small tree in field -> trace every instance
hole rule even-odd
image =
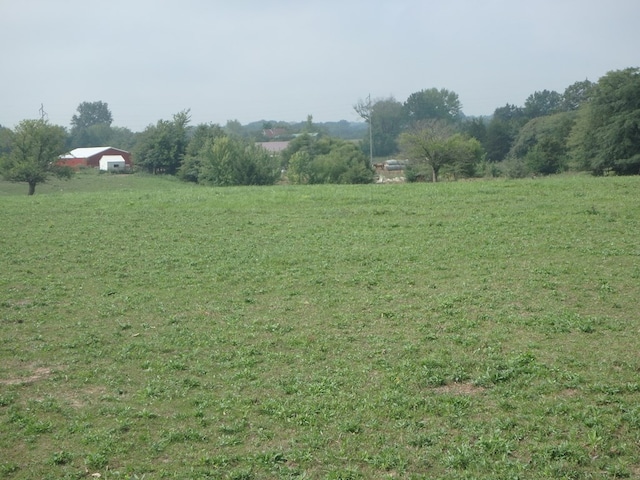
[[[305,184],[309,182],[310,172],[310,165],[312,161],[312,157],[307,150],[299,150],[292,155],[289,161],[289,167],[287,171],[287,177],[292,184]]]
[[[472,177],[475,173],[475,168],[484,155],[484,151],[479,141],[459,133],[455,133],[451,126],[440,120],[429,120],[417,124],[412,131],[403,133],[400,138],[400,142],[403,152],[412,160],[412,170],[419,170],[422,165],[431,168],[432,182],[437,182],[441,170],[445,168],[456,177]]]
[[[445,165],[450,163],[451,159],[446,148],[447,140],[453,133],[452,128],[446,123],[440,120],[430,120],[419,122],[411,131],[401,134],[400,139],[401,150],[416,164],[424,164],[430,167],[433,183],[438,181],[440,169]]]
[[[28,195],[33,195],[37,184],[46,182],[48,178],[52,175],[62,178],[70,178],[73,172],[70,168],[57,165],[58,156],[65,152],[65,131],[62,127],[49,124],[47,120],[23,120],[16,128],[11,140],[11,152],[0,162],[0,170],[6,180],[14,182],[26,182],[29,186]]]

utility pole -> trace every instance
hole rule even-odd
[[[373,144],[372,123],[372,110],[371,97],[369,93],[368,98],[368,102],[369,124],[369,129],[370,151],[370,166],[373,166]]]
[[[44,110],[43,103],[41,103],[41,107],[40,107],[39,111],[41,118],[42,121],[44,121],[48,120],[48,115]]]
[[[373,166],[373,143],[372,120],[372,105],[371,96],[369,93],[366,104],[364,100],[360,100],[354,105],[354,109],[359,116],[366,121],[369,125],[369,141],[370,165]]]

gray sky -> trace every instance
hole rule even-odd
[[[191,109],[192,124],[238,120],[243,124],[258,120],[304,121],[310,113],[315,121],[360,120],[351,107],[360,99],[393,96],[402,103],[413,92],[434,87],[456,91],[467,115],[484,115],[507,103],[521,105],[532,92],[548,89],[562,93],[569,84],[586,79],[595,81],[611,70],[640,66],[640,0],[388,0],[316,0],[0,0],[0,124],[12,128],[22,119],[37,118],[42,103],[51,123],[67,126],[82,101],[106,101],[114,117],[114,125],[139,131],[184,109]]]

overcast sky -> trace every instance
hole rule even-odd
[[[586,79],[596,81],[610,70],[640,66],[640,1],[636,0],[361,0],[0,0],[0,125],[12,128],[22,119],[38,118],[41,103],[51,123],[67,126],[82,101],[106,101],[114,117],[114,125],[139,131],[182,110],[191,109],[192,124],[238,120],[243,124],[258,120],[304,121],[310,113],[316,121],[359,120],[352,107],[360,99],[393,96],[402,103],[413,92],[434,87],[456,91],[467,115],[486,115],[507,103],[522,105],[531,93],[546,89],[561,92],[572,83]]]

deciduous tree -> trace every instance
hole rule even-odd
[[[206,142],[200,153],[201,161],[198,178],[198,182],[211,185],[220,186],[245,185],[272,185],[281,177],[279,159],[270,155],[265,149],[248,140],[243,140],[236,137],[224,136],[216,139],[211,139]]]
[[[105,146],[110,143],[109,141],[112,134],[111,129],[111,124],[113,120],[112,114],[106,102],[99,101],[93,102],[82,102],[77,108],[77,113],[73,115],[71,121],[70,144],[70,148],[96,146]]]
[[[576,82],[566,88],[563,94],[562,105],[562,111],[572,111],[577,110],[588,101],[593,91],[595,84],[587,79],[585,80]]]
[[[545,90],[541,91],[537,91],[532,94],[525,100],[524,111],[525,116],[530,119],[553,114],[561,111],[563,99],[562,95],[555,91]]]
[[[628,69],[613,71],[600,78],[592,93],[589,101],[581,107],[576,125],[571,135],[572,157],[577,164],[597,175],[601,175],[609,171],[619,174],[640,174],[640,68],[629,68]]]
[[[57,165],[58,157],[65,152],[65,137],[66,133],[63,127],[52,125],[45,120],[23,120],[16,128],[11,139],[11,152],[3,158],[0,168],[5,179],[14,182],[26,182],[29,186],[28,195],[34,195],[37,184],[46,182],[49,177],[53,175],[63,178],[68,178],[73,174],[70,168]]]
[[[312,158],[318,155],[328,153],[331,148],[331,140],[329,137],[317,136],[312,136],[308,134],[302,134],[291,141],[285,149],[281,153],[282,168],[288,169],[290,161],[293,155],[301,151],[307,152]]]
[[[107,103],[100,101],[93,102],[81,102],[77,108],[77,114],[74,114],[71,120],[72,129],[78,129],[87,128],[92,126],[101,124],[110,126],[113,120],[111,111],[110,111]]]
[[[303,135],[291,142],[282,154],[284,163],[286,160],[288,180],[292,183],[309,183],[313,184],[324,183],[371,183],[373,179],[373,171],[365,154],[354,143],[339,139],[325,136],[315,137]]]
[[[289,161],[287,171],[287,177],[290,183],[295,184],[305,184],[309,183],[310,173],[310,167],[312,160],[310,153],[306,150],[299,150],[292,155]]]
[[[234,119],[235,120],[228,120],[225,125],[224,130],[225,133],[230,136],[242,137],[245,136],[245,133],[242,125],[239,121]]]
[[[487,139],[487,122],[481,117],[472,117],[464,120],[461,126],[461,131],[473,138],[476,138],[483,146]]]
[[[194,182],[198,182],[198,179],[203,161],[202,154],[207,144],[225,136],[224,130],[218,124],[199,124],[195,129],[189,141],[184,159],[178,171],[178,175],[182,180]]]
[[[469,177],[475,175],[475,167],[484,155],[484,151],[478,139],[468,137],[460,133],[456,133],[450,125],[440,120],[431,120],[422,122],[414,127],[411,131],[403,133],[400,138],[400,142],[403,152],[410,158],[411,162],[409,174],[413,175],[426,165],[431,171],[432,181],[437,183],[441,169],[446,168],[456,177]]]
[[[0,125],[0,156],[7,154],[11,151],[11,140],[13,133],[11,129],[4,127]]]
[[[371,118],[373,146],[373,152],[375,157],[384,157],[392,155],[398,152],[397,140],[406,122],[405,112],[402,104],[393,97],[386,98],[377,100],[373,103],[371,111]],[[363,141],[362,150],[369,153],[369,135],[367,135]]]
[[[506,105],[495,109],[493,116],[487,127],[486,136],[484,147],[487,153],[487,160],[491,162],[499,162],[505,159],[510,150],[515,139],[521,127],[526,123],[527,119],[522,108],[511,104]]]
[[[441,120],[428,120],[417,123],[410,131],[400,134],[400,145],[402,150],[415,165],[423,164],[430,168],[433,182],[438,182],[440,169],[451,160],[446,147],[447,139],[453,135],[453,129],[445,122]]]
[[[531,173],[551,174],[557,173],[565,169],[567,165],[567,139],[575,122],[576,112],[562,112],[556,114],[535,118],[526,123],[519,133],[509,154],[512,159],[523,160]]]
[[[317,156],[313,158],[308,166],[309,178],[309,183],[316,184],[324,183],[341,184],[365,184],[373,182],[373,171],[369,163],[367,158],[359,148],[353,143],[337,139],[332,139],[330,150],[326,153]]]
[[[450,160],[449,165],[454,178],[469,178],[476,175],[476,168],[478,164],[484,157],[484,150],[480,142],[475,138],[470,138],[463,134],[456,133],[446,141],[446,146]]]
[[[134,152],[136,165],[149,173],[155,173],[175,174],[180,167],[186,151],[188,142],[187,135],[187,126],[190,120],[189,109],[173,115],[173,121],[159,120],[156,125],[149,125],[140,136]]]
[[[448,122],[454,122],[461,119],[462,111],[462,106],[458,96],[455,92],[444,89],[430,88],[413,93],[408,97],[404,104],[408,120],[413,123],[425,120],[442,120]]]

